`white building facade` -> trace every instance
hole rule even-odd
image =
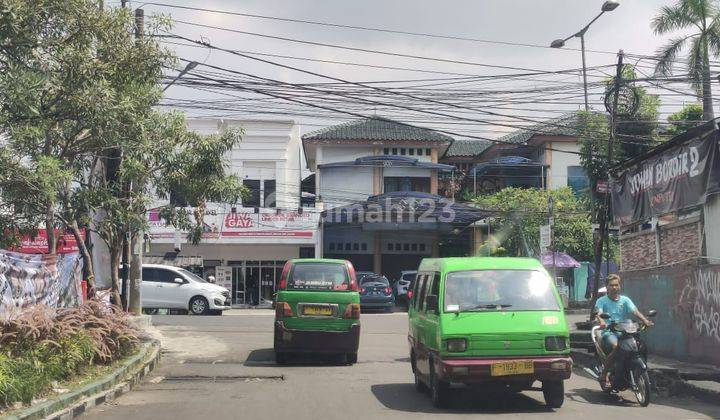
[[[231,204],[209,203],[204,222],[206,230],[199,245],[188,244],[184,234],[165,224],[159,217],[157,208],[167,203],[160,203],[148,213],[151,246],[145,262],[163,263],[185,266],[207,277],[214,274],[217,283],[231,290],[233,303],[237,305],[258,305],[270,300],[278,285],[284,263],[290,259],[320,255],[318,231],[319,213],[313,208],[300,208],[300,190],[302,170],[299,128],[292,120],[246,120],[202,118],[188,120],[189,129],[205,135],[220,134],[231,128],[243,129],[242,140],[228,154],[229,172],[238,176],[252,194],[241,203]]]

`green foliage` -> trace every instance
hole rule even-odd
[[[36,306],[22,313],[17,317],[0,321],[0,407],[19,401],[27,403],[48,390],[52,382],[67,380],[84,369],[95,364],[107,364],[124,357],[132,352],[138,344],[137,331],[129,325],[125,314],[116,307],[110,307],[96,301],[91,301],[79,307],[57,310],[42,306]]]
[[[555,215],[554,219],[555,249],[567,253],[579,260],[590,260],[593,254],[592,230],[589,213],[581,201],[575,197],[570,187],[550,191],[535,189],[523,189],[510,187],[491,195],[477,197],[472,201],[480,207],[498,212],[491,224],[492,238],[485,244],[482,252],[488,255],[524,255],[525,243],[534,255],[539,254],[539,230],[541,225],[547,224],[548,214],[548,199],[553,198]]]
[[[696,126],[703,121],[703,111],[702,104],[693,103],[686,105],[679,111],[669,116],[668,120],[672,125],[667,128],[666,133],[672,136],[676,136],[681,134]]]
[[[690,83],[702,100],[704,105],[712,109],[710,56],[720,56],[720,8],[715,0],[679,0],[674,5],[662,7],[652,22],[653,31],[658,35],[662,35],[676,32],[680,30],[688,30],[692,32],[672,37],[667,43],[657,51],[657,61],[655,73],[665,75],[672,74],[678,62],[677,58],[683,50],[688,50],[684,61],[683,70],[689,75]],[[703,117],[704,121],[710,116],[709,112]]]
[[[92,360],[95,350],[93,341],[85,332],[79,331],[56,342],[50,341],[39,341],[25,344],[22,349],[12,349],[15,351],[0,354],[0,406],[12,404],[17,401],[28,403],[33,399],[49,389],[52,382],[67,380],[84,368],[89,366],[88,362]]]

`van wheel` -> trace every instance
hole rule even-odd
[[[431,397],[433,405],[437,408],[443,408],[447,407],[449,384],[437,378],[437,377],[434,371],[433,363],[431,360],[430,377],[430,389]]]
[[[191,299],[189,306],[191,312],[195,315],[206,315],[209,311],[209,305],[207,299],[201,296],[196,296]]]
[[[415,388],[418,392],[425,393],[428,389],[426,385],[422,380],[418,371],[416,367],[416,362],[415,355],[413,352],[411,355],[411,367],[414,377],[414,382]]]
[[[358,357],[357,353],[348,353],[347,355],[346,353],[346,358],[347,364],[352,365],[356,363],[357,363]]]
[[[559,408],[563,405],[564,399],[564,383],[561,379],[556,381],[544,381],[542,384],[542,389],[544,398],[547,405],[552,408]]]

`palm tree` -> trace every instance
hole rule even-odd
[[[710,120],[714,118],[710,72],[710,52],[714,56],[720,55],[720,10],[714,0],[679,0],[675,5],[663,7],[658,15],[653,19],[652,24],[655,34],[660,35],[684,29],[691,29],[693,33],[683,36],[671,38],[669,42],[657,51],[658,57],[655,73],[663,75],[671,75],[678,54],[689,44],[689,50],[687,55],[686,66],[692,86],[703,103],[703,120]]]

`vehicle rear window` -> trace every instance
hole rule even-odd
[[[416,273],[409,273],[411,274],[406,274],[402,275],[402,280],[406,281],[410,281],[414,279],[416,275]]]
[[[294,265],[290,273],[287,284],[287,290],[349,290],[350,286],[349,281],[349,274],[345,265],[332,263],[302,263]]]
[[[389,281],[386,277],[366,276],[361,280],[361,284],[370,283],[382,283],[387,286],[389,286]]]
[[[511,311],[534,310],[559,310],[558,302],[554,294],[551,279],[545,274],[539,271],[523,270],[476,270],[452,272],[447,274],[445,284],[444,306],[446,311],[458,310],[463,311],[485,311],[506,310]]]

